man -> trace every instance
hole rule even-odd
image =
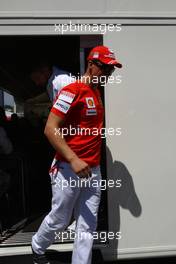
[[[29,103],[35,103],[44,102],[48,101],[49,98],[52,103],[53,103],[57,94],[61,88],[75,81],[74,78],[71,77],[68,72],[54,66],[52,66],[48,63],[46,62],[42,62],[44,63],[40,63],[37,67],[35,67],[30,76],[36,86],[41,87],[46,87],[46,92],[43,93],[39,95],[34,98],[28,100]]]
[[[50,212],[43,221],[38,231],[32,238],[33,263],[43,264],[50,263],[46,260],[45,253],[46,249],[54,242],[56,236],[66,229],[71,217],[74,208],[74,217],[76,221],[76,229],[72,259],[72,264],[90,264],[92,256],[93,232],[95,232],[97,224],[97,216],[101,193],[100,183],[101,181],[100,165],[101,136],[99,132],[103,126],[104,109],[98,88],[100,85],[101,76],[109,77],[115,69],[115,65],[120,68],[123,66],[115,59],[114,53],[105,46],[98,46],[92,49],[88,57],[88,64],[87,69],[81,80],[71,84],[63,88],[58,95],[49,115],[44,132],[50,142],[57,152],[51,167],[50,174],[52,185],[52,208]],[[92,129],[96,129],[98,133],[92,133]],[[68,134],[63,136],[67,130]],[[80,134],[80,130],[85,132]],[[84,129],[89,132],[87,134]]]
[[[5,110],[0,105],[0,155],[7,155],[11,154],[13,150],[13,146],[7,132],[7,123],[8,125],[7,116],[6,118]]]
[[[11,162],[12,161],[8,160],[10,154],[12,154],[13,150],[13,146],[11,141],[9,137],[8,136],[6,129],[7,125],[7,119],[5,114],[5,110],[0,105],[0,162],[0,203],[2,202],[1,199],[1,198],[6,192],[9,188],[11,179],[9,173],[5,172],[11,167]],[[3,226],[1,222],[2,218],[2,214],[1,213],[0,226],[0,235],[1,235],[3,230]],[[4,215],[5,211],[4,213],[3,211],[3,217]],[[7,165],[8,163],[8,167],[7,169]],[[6,220],[8,219],[3,219]]]
[[[7,135],[6,131],[1,125],[0,128],[0,156],[1,154],[3,155],[7,155],[12,153],[13,149],[12,143],[11,142],[8,136]]]

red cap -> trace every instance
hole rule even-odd
[[[86,58],[89,60],[98,60],[105,64],[109,65],[113,65],[119,68],[122,68],[122,64],[115,58],[115,56],[114,52],[107,47],[105,46],[97,46],[93,48],[90,52],[88,57]]]

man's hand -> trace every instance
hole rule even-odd
[[[70,164],[74,172],[81,178],[87,178],[91,177],[91,170],[88,164],[82,160],[77,157],[73,158],[70,162]]]
[[[91,177],[91,170],[88,164],[79,158],[76,154],[67,144],[64,138],[60,133],[56,133],[57,129],[61,128],[65,120],[58,116],[51,112],[50,112],[45,128],[44,134],[46,135],[51,144],[60,155],[66,159],[69,164],[70,162],[71,167],[76,174],[81,178],[87,178]]]

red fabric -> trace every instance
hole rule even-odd
[[[115,56],[114,52],[107,47],[105,46],[97,46],[93,48],[90,52],[87,58],[89,60],[98,60],[105,64],[109,65],[113,65],[119,68],[122,68],[122,64],[118,61],[119,60],[115,58]]]
[[[98,89],[94,89],[87,85],[80,82],[76,82],[68,85],[63,88],[59,93],[51,110],[51,112],[61,117],[65,120],[63,127],[68,129],[71,124],[72,128],[87,128],[92,129],[99,132],[103,126],[104,108],[101,100],[100,93]],[[78,157],[86,162],[91,166],[95,166],[99,165],[100,161],[101,144],[102,142],[101,133],[97,133],[93,132],[97,135],[91,135],[87,132],[86,136],[84,132],[83,135],[76,133],[76,135],[68,135],[64,136],[65,140],[72,150],[76,153]],[[56,104],[61,97],[63,93],[67,94],[71,93],[74,97],[73,101],[70,103],[70,107],[66,114],[62,112],[64,111],[59,110]],[[59,153],[56,153],[55,159],[64,161],[64,158],[59,155]],[[67,98],[65,103],[69,104],[68,103]],[[88,115],[93,113],[97,115]],[[74,133],[75,131],[71,132]]]

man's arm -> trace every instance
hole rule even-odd
[[[51,112],[50,112],[45,128],[44,133],[55,150],[63,157],[69,162],[73,170],[79,177],[83,178],[87,178],[91,176],[91,171],[87,163],[80,159],[79,158],[73,150],[69,147],[61,133],[61,128],[64,122],[64,120],[60,117]],[[57,131],[58,132],[60,128],[60,134],[55,132]]]

